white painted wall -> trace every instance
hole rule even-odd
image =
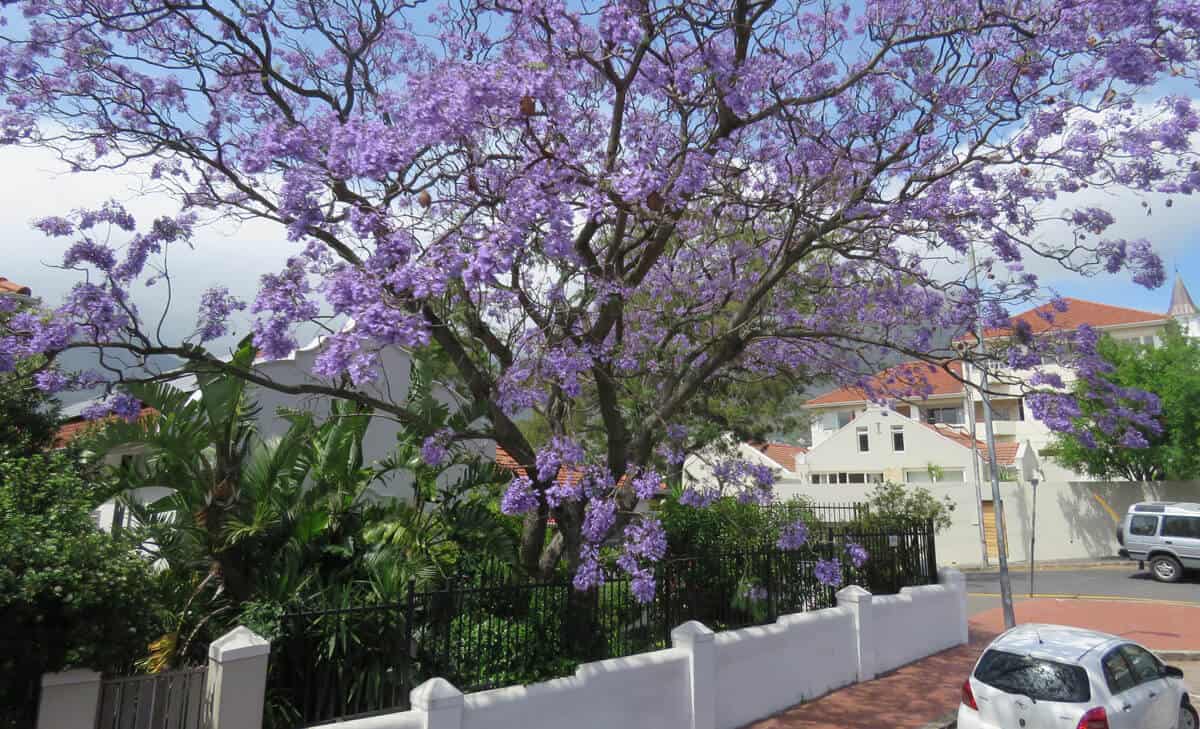
[[[1037,525],[1035,557],[1038,561],[1050,561],[1112,557],[1117,554],[1116,525],[1131,505],[1140,501],[1200,501],[1200,481],[1141,483],[1119,482],[1048,481],[1037,486]],[[938,563],[942,565],[977,566],[983,562],[974,482],[962,484],[925,486],[938,500],[948,495],[955,505],[952,527],[935,538]],[[1031,484],[1001,483],[1001,494],[1007,526],[1010,559],[1021,562],[1028,559],[1034,498]],[[797,479],[785,479],[776,485],[776,493],[781,500],[802,496],[818,502],[866,502],[871,485],[814,486]],[[981,489],[985,501],[991,501],[991,484],[986,482]]]
[[[855,682],[858,668],[853,615],[846,607],[783,616],[774,624],[716,634],[717,685],[720,693],[716,706],[716,726],[720,729],[732,729]]]
[[[878,598],[856,586],[838,592],[839,607],[780,617],[775,624],[715,634],[697,622],[689,622],[672,631],[673,648],[581,665],[573,676],[536,684],[463,695],[442,679],[432,679],[412,691],[413,710],[339,723],[339,729],[542,729],[735,729],[802,702],[967,641],[967,613],[964,577],[957,570],[941,570],[938,585],[903,590],[899,596]]]

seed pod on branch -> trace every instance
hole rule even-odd
[[[422,190],[418,196],[417,201],[422,208],[428,209],[432,203],[432,198],[430,194],[427,190]]]
[[[533,116],[537,110],[536,100],[531,95],[525,95],[520,100],[520,112],[522,116],[527,117]]]
[[[649,210],[656,212],[661,212],[665,206],[665,200],[658,191],[651,191],[646,199],[646,205]]]

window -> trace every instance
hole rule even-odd
[[[926,419],[928,423],[961,424],[963,420],[961,408],[953,407],[955,408],[933,408],[926,410]]]
[[[867,426],[859,426],[856,430],[857,434],[858,450],[860,452],[868,452],[870,448],[869,445],[869,434]]]
[[[935,476],[935,482],[942,483],[961,483],[965,482],[965,476],[964,469],[942,469],[941,473]]]
[[[1083,667],[997,650],[988,650],[981,659],[974,676],[978,681],[1007,693],[1025,695],[1035,701],[1047,701],[1081,703],[1091,700],[1089,681],[1086,671]]]
[[[1124,656],[1130,667],[1137,683],[1144,683],[1159,679],[1162,675],[1162,667],[1157,658],[1143,648],[1130,644],[1119,647],[1120,653]]]
[[[904,471],[905,483],[916,483],[921,484],[934,482],[928,469],[913,469]]]
[[[811,474],[811,483],[818,485],[824,483],[824,474]]]
[[[849,473],[848,483],[866,483],[866,474],[862,473]]]
[[[1129,530],[1130,534],[1138,536],[1152,536],[1157,533],[1158,523],[1158,517],[1149,515],[1136,515],[1131,518]]]
[[[1163,516],[1162,537],[1176,537],[1200,540],[1200,517],[1178,516]]]
[[[1110,692],[1115,695],[1134,687],[1137,682],[1131,669],[1119,649],[1114,649],[1102,659],[1104,676]]]
[[[903,425],[897,425],[895,426],[891,426],[892,444],[893,450],[895,452],[905,452],[905,446]]]

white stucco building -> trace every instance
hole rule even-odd
[[[939,368],[925,363],[904,363],[875,374],[872,386],[875,391],[900,391],[927,383],[928,394],[922,398],[897,399],[887,405],[894,413],[917,422],[966,433],[971,408],[977,425],[976,436],[983,439],[983,403],[977,389],[965,387],[963,381],[979,383],[979,373],[962,361],[948,361]],[[1036,336],[1072,331],[1085,324],[1115,338],[1153,345],[1169,322],[1174,319],[1190,336],[1200,336],[1200,313],[1182,281],[1176,280],[1167,313],[1156,313],[1069,298],[1067,312],[1055,312],[1046,304],[1012,318],[1028,323]],[[992,391],[993,425],[998,450],[1026,445],[1036,454],[1043,453],[1053,440],[1053,431],[1031,415],[1024,399],[1030,372],[1001,368],[988,387]],[[810,462],[823,460],[823,444],[860,418],[873,406],[864,388],[840,388],[810,400],[804,406],[812,413]],[[1060,467],[1047,457],[1040,459],[1045,478],[1052,480],[1086,480],[1085,476]],[[1068,385],[1074,377],[1070,370],[1050,363],[1041,365],[1044,370],[1058,373]],[[985,343],[1009,337],[1011,331],[994,329],[984,332]],[[937,452],[916,451],[918,457],[937,464]],[[860,460],[862,472],[881,471],[882,467]]]

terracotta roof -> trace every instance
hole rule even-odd
[[[943,395],[962,394],[963,383],[941,367],[913,361],[894,366],[871,377],[868,385],[877,393],[896,393],[897,397],[904,396],[917,398]],[[869,394],[861,387],[843,387],[807,401],[805,406],[813,406],[865,402],[869,399]],[[961,362],[949,362],[949,370],[961,376]],[[930,389],[925,393],[926,383]]]
[[[0,276],[0,293],[6,293],[23,295],[27,296],[31,295],[31,291],[30,287],[18,284]]]
[[[497,444],[495,459],[496,464],[502,468],[512,471],[523,476],[528,476],[529,472],[525,467],[517,462],[514,457]],[[574,468],[561,468],[556,477],[556,482],[565,485],[573,485],[579,483],[584,474],[583,470]],[[625,475],[621,479],[617,486],[623,486],[627,483],[629,476]],[[668,487],[666,482],[662,482],[659,487],[661,491],[666,491]]]
[[[55,435],[51,448],[57,450],[65,447],[74,440],[99,425],[112,420],[113,418],[107,418],[97,421],[77,417],[70,420],[60,426]],[[158,411],[150,407],[143,407],[139,413],[139,420],[155,416]]]
[[[1163,322],[1168,319],[1168,315],[1071,298],[1063,298],[1067,305],[1067,311],[1059,312],[1049,303],[1034,308],[1012,317],[1013,322],[1023,321],[1029,324],[1033,333],[1038,334],[1051,331],[1071,331],[1084,324],[1099,328],[1131,324]],[[1007,336],[1012,333],[1011,328],[994,328],[985,330],[984,339]],[[971,337],[967,335],[959,340]]]
[[[769,458],[790,471],[796,471],[796,457],[801,454],[807,453],[808,449],[803,447],[782,443],[771,442],[769,443],[751,443],[750,445],[761,452]]]
[[[945,424],[937,424],[921,423],[921,424],[943,436],[952,440],[965,448],[971,448],[971,438],[969,434],[952,426]],[[1014,465],[1020,444],[1015,442],[997,442],[996,447],[997,465]],[[985,463],[989,460],[989,450],[985,441],[975,440],[975,446]]]

